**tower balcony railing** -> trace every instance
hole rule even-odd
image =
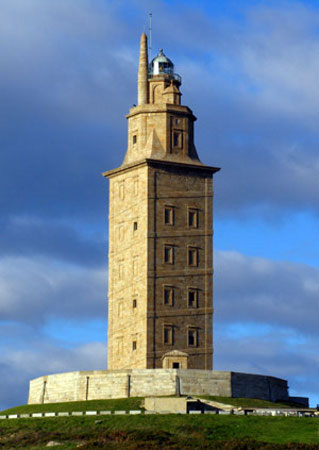
[[[148,78],[150,79],[155,77],[159,77],[172,78],[177,81],[181,84],[182,82],[182,78],[179,74],[175,73],[172,73],[162,72],[158,74],[154,74],[151,72],[148,73]]]

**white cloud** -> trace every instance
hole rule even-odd
[[[27,403],[29,381],[40,376],[50,374],[82,370],[105,370],[107,358],[107,349],[105,344],[100,342],[88,342],[87,344],[71,348],[65,348],[58,345],[53,341],[45,340],[42,336],[40,340],[29,334],[26,338],[28,341],[28,348],[21,350],[13,346],[8,346],[5,352],[2,348],[2,356],[0,366],[0,375],[3,384],[6,388],[1,390],[0,395],[0,410],[11,406],[15,406]],[[22,341],[22,334],[20,337]]]
[[[106,285],[107,273],[104,267],[100,268],[92,268],[68,264],[45,258],[38,258],[9,257],[0,259],[0,320],[17,320],[37,326],[41,326],[47,319],[57,317],[68,317],[72,318],[87,317],[106,317]]]
[[[240,60],[249,79],[256,87],[252,94],[254,101],[258,103],[260,107],[294,117],[298,120],[306,121],[315,130],[318,119],[319,103],[319,89],[317,80],[319,76],[319,62],[316,56],[319,51],[319,40],[316,30],[319,24],[319,14],[301,7],[288,10],[272,10],[266,9],[267,17],[260,13],[258,20],[254,22],[254,30],[251,36],[246,36],[244,44],[240,51]]]
[[[290,328],[299,331],[305,335],[318,334],[318,327],[317,318],[319,314],[318,292],[319,274],[319,269],[303,264],[270,261],[262,258],[247,257],[236,252],[225,252],[217,251],[215,257],[215,317],[218,322],[256,322]]]

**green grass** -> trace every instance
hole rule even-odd
[[[74,448],[81,443],[81,449],[106,448],[149,449],[190,449],[203,448],[235,450],[260,449],[319,449],[319,438],[318,434],[319,420],[312,418],[277,417],[198,415],[155,415],[143,416],[121,416],[75,417],[39,419],[20,419],[0,421],[0,448],[38,449],[44,448],[49,441],[61,442],[61,446],[54,448]]]
[[[125,411],[140,409],[143,398],[125,398],[121,399],[97,400],[74,402],[52,403],[29,405],[24,405],[11,408],[0,412],[0,415],[9,414],[35,413],[40,412],[70,412],[74,411],[101,410],[109,410],[113,411],[118,410],[127,410]],[[290,403],[274,403],[257,399],[238,398],[234,398],[215,396],[202,396],[198,398],[212,400],[227,404],[249,408],[257,407],[266,408],[287,408],[297,406]]]
[[[125,398],[106,400],[91,400],[79,402],[50,403],[46,403],[38,405],[27,405],[17,406],[0,412],[0,415],[9,414],[20,414],[44,412],[55,412],[90,411],[101,411],[105,410],[110,411],[121,410],[128,411],[134,409],[141,409],[141,404],[144,398],[136,397]],[[236,406],[241,406],[245,408],[288,408],[293,406],[293,404],[287,403],[274,403],[263,400],[248,398],[235,398],[211,396],[201,396],[202,399],[214,400],[218,402]]]
[[[144,398],[124,398],[122,399],[95,400],[71,402],[39,404],[31,405],[24,405],[15,407],[2,411],[0,415],[47,412],[62,412],[85,411],[91,410],[95,411],[108,410],[114,411],[115,410],[125,410],[125,411],[141,409],[141,403]]]
[[[291,402],[276,402],[276,403],[268,401],[258,399],[244,398],[235,398],[216,396],[200,396],[198,398],[211,400],[239,407],[254,408],[252,407],[263,408],[290,408],[299,407],[302,405]]]

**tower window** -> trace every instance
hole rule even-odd
[[[137,135],[133,135],[133,144],[136,144],[137,142]]]
[[[189,288],[188,291],[188,307],[191,308],[197,308],[198,306],[198,291],[197,289]]]
[[[171,286],[164,286],[164,305],[173,306],[174,302],[174,288]]]
[[[188,226],[191,228],[198,228],[198,210],[194,209],[189,209],[188,212]]]
[[[164,248],[164,262],[167,264],[174,264],[174,247],[169,245],[165,245]]]
[[[133,309],[137,308],[137,299],[133,299]]]
[[[137,221],[134,221],[133,226],[133,230],[136,231],[137,231],[138,227],[138,225]]]
[[[190,247],[188,249],[188,265],[193,267],[197,267],[198,265],[198,248]]]
[[[178,362],[173,362],[172,367],[174,369],[179,369],[180,367],[180,363]]]
[[[164,221],[165,225],[174,225],[174,207],[170,206],[165,206],[164,213]]]
[[[198,333],[196,328],[189,328],[188,331],[188,346],[195,347],[198,345]]]
[[[132,342],[132,349],[134,352],[137,348],[137,341],[135,340],[133,341]]]
[[[163,334],[163,340],[164,344],[168,345],[172,345],[173,343],[173,326],[169,325],[165,325],[164,327]]]
[[[182,148],[183,146],[183,136],[182,132],[178,131],[174,131],[173,134],[173,147],[176,148]]]

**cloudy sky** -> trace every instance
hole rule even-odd
[[[268,374],[288,379],[291,395],[309,395],[313,404],[319,403],[319,151],[319,8],[317,0],[183,0],[2,0],[0,6],[0,314],[0,408],[26,403],[29,379],[45,374],[75,370],[106,368],[107,302],[107,183],[100,173],[121,165],[126,150],[127,128],[125,115],[136,100],[136,85],[139,35],[147,26],[147,14],[153,12],[153,53],[161,47],[174,62],[176,71],[183,76],[182,99],[199,119],[196,124],[196,144],[202,162],[223,168],[215,177],[215,369]]]

